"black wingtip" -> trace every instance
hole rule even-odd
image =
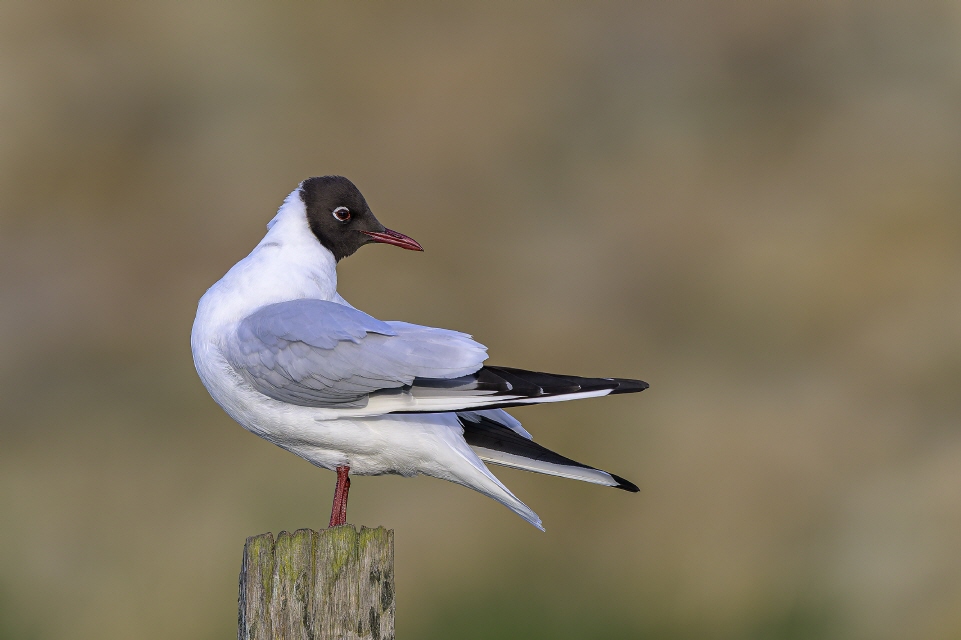
[[[629,492],[636,493],[640,491],[639,487],[631,482],[621,477],[614,474],[608,474],[618,483],[615,488],[621,489]]]
[[[640,392],[648,389],[650,385],[646,382],[639,380],[615,378],[611,379],[619,385],[609,394],[611,395]]]

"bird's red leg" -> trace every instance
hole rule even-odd
[[[340,526],[346,524],[346,518],[348,494],[350,485],[350,480],[348,476],[349,466],[338,466],[336,469],[337,479],[329,526],[330,527]]]
[[[348,477],[349,467],[344,466],[343,469],[343,492],[340,510],[340,524],[347,524],[346,516],[347,512],[348,494],[351,482],[349,476]]]

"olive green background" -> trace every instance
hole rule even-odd
[[[652,386],[642,394],[513,411],[545,445],[638,482],[640,495],[499,468],[496,474],[545,520],[544,534],[480,494],[433,479],[356,478],[348,520],[395,529],[399,638],[866,638],[961,639],[961,6],[953,2],[682,1],[573,3],[7,2],[0,3],[0,639],[230,638],[235,633],[237,576],[245,536],[326,524],[335,477],[245,432],[212,403],[193,371],[188,338],[197,299],[256,244],[281,200],[306,176],[339,172],[357,183],[382,222],[421,241],[425,254],[369,246],[341,266],[341,292],[371,315],[464,330],[490,347],[492,363],[568,373],[643,378]]]

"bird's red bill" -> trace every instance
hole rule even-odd
[[[423,251],[423,247],[415,240],[403,234],[386,228],[383,232],[361,231],[370,237],[376,242],[394,245],[408,250]]]

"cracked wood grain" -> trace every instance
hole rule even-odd
[[[283,530],[276,539],[269,533],[247,538],[240,576],[238,640],[394,640],[394,618],[393,531],[362,527],[359,532],[351,525],[316,531],[302,529],[290,534]]]

